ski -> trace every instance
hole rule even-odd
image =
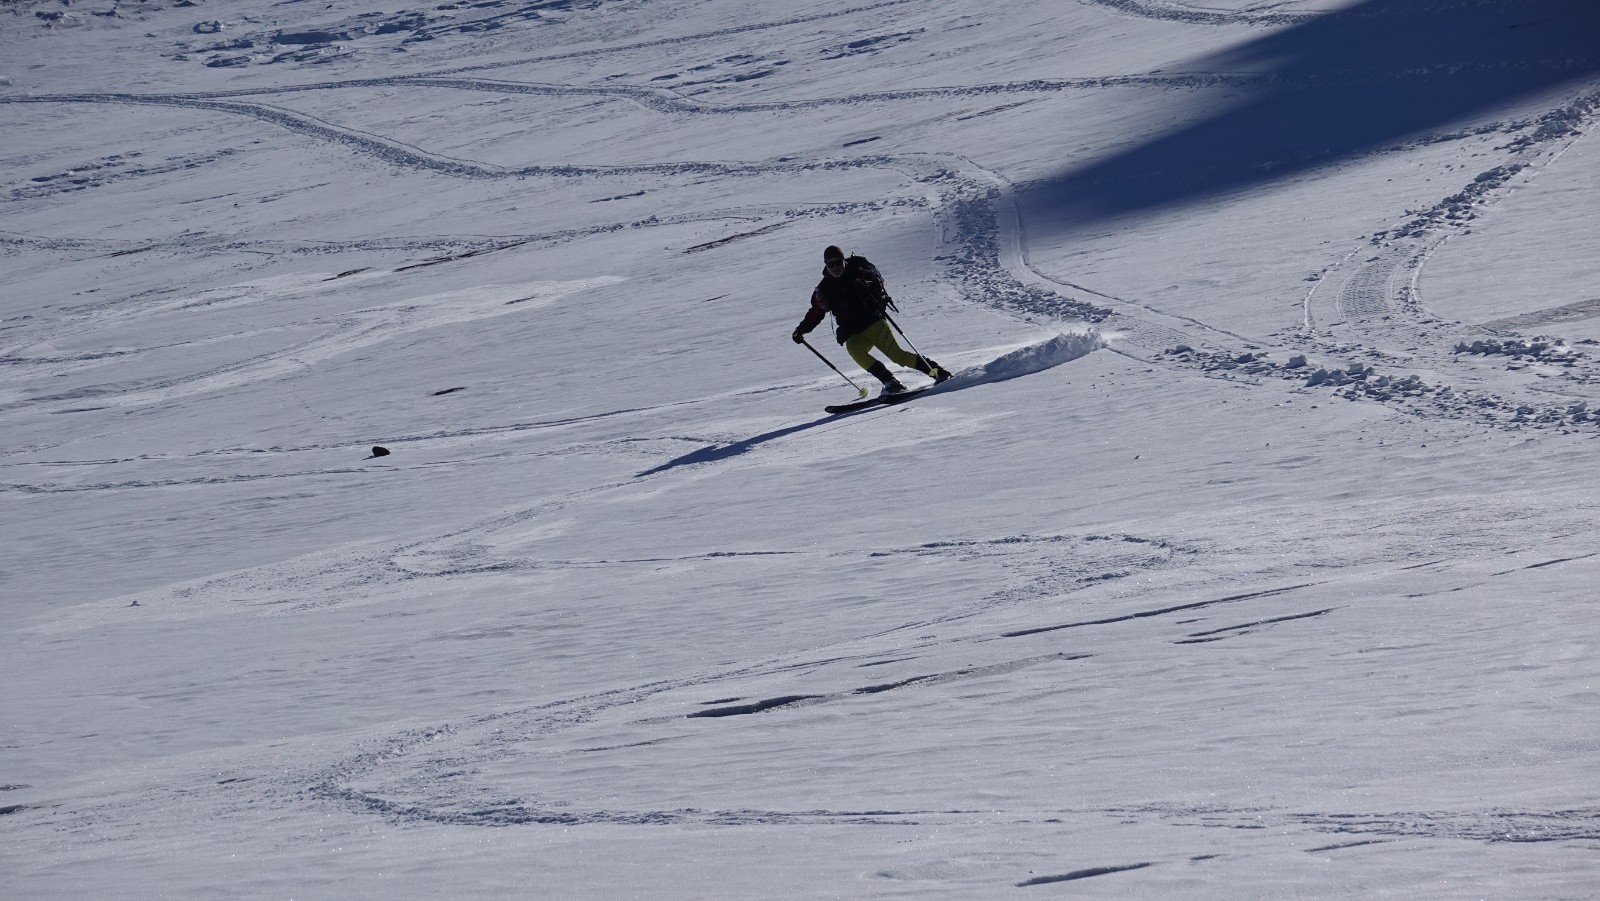
[[[897,404],[911,399],[929,390],[933,386],[927,386],[898,393],[881,395],[871,398],[850,403],[826,406],[825,411],[830,414],[837,415],[865,409],[876,406],[884,406]]]

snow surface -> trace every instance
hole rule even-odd
[[[0,7],[0,890],[5,898],[784,897],[1592,897],[1600,893],[1600,635],[1594,439],[1600,435],[1600,8],[1587,0],[1071,0],[1055,3],[883,0],[493,0],[408,6],[256,0],[9,0]],[[836,418],[821,412],[854,392],[789,338],[831,242],[871,257],[887,275],[912,342],[959,377],[911,403]],[[819,329],[814,343],[858,382],[865,377]]]

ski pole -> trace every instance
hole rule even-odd
[[[860,397],[865,398],[868,392],[867,389],[859,386],[841,371],[802,336],[801,342],[820,359],[849,383],[854,388],[856,388]]]
[[[884,314],[885,318],[893,328],[906,342],[913,354],[920,358],[925,359],[915,347],[909,338],[903,331],[895,320],[885,312]]]

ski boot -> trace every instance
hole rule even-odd
[[[919,371],[933,378],[936,385],[953,377],[951,373],[927,357],[919,357],[915,367]]]
[[[880,395],[898,394],[907,390],[906,386],[897,379],[882,362],[876,362],[867,372],[877,378],[884,385]]]

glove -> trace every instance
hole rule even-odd
[[[793,341],[798,344],[804,343],[805,339],[805,333],[797,329],[793,332],[792,337]]]

